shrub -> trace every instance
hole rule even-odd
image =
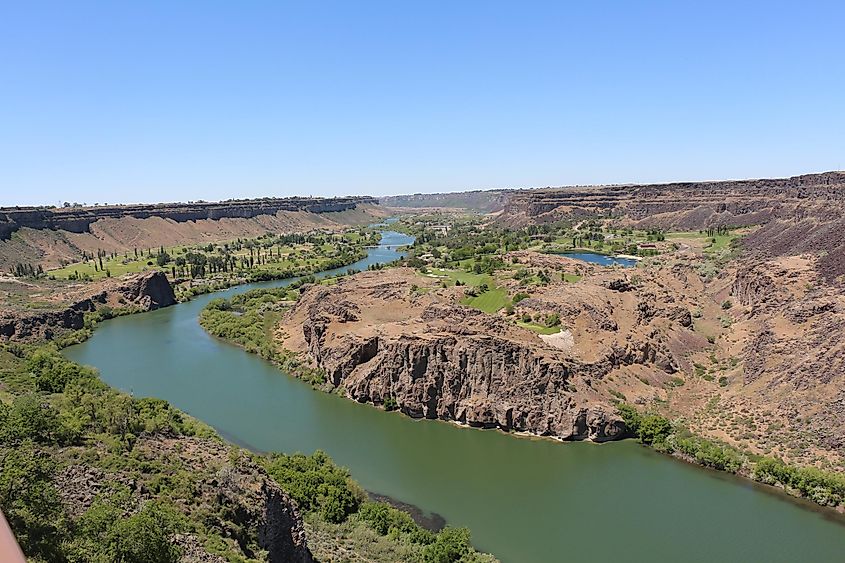
[[[436,535],[422,528],[405,512],[392,507],[386,503],[374,502],[365,502],[361,507],[358,513],[360,518],[381,535],[386,535],[391,532],[403,534],[407,534],[409,539],[412,543],[429,544],[433,542]]]
[[[453,563],[471,555],[474,551],[470,542],[470,532],[465,528],[444,528],[436,537],[433,543],[427,545],[423,552],[423,559],[425,563]]]
[[[666,439],[672,433],[672,426],[668,419],[659,415],[649,415],[642,418],[639,426],[638,435],[639,439],[643,444],[654,445],[663,445]]]
[[[185,527],[184,518],[171,506],[156,502],[148,502],[138,511],[126,517],[127,513],[133,510],[135,504],[127,488],[121,487],[100,498],[83,514],[77,525],[77,536],[68,549],[68,560],[73,561],[117,561],[129,563],[174,563],[180,559],[180,550],[170,542],[170,536]]]
[[[24,395],[15,398],[11,406],[0,405],[0,444],[17,445],[27,440],[31,440],[38,443],[47,444],[66,443],[72,440],[72,435],[59,419],[57,410],[52,405],[36,395]]]
[[[274,454],[267,463],[267,470],[282,487],[294,498],[301,509],[319,513],[323,519],[335,523],[343,522],[348,515],[358,510],[364,493],[350,478],[348,471],[335,465],[326,454],[319,450],[309,457],[301,454],[288,455]]]
[[[743,458],[740,453],[730,447],[718,445],[706,439],[693,437],[689,437],[674,440],[674,447],[679,451],[695,459],[697,463],[720,470],[735,473],[743,466]]]
[[[623,403],[618,405],[617,406],[617,411],[625,423],[629,435],[637,438],[639,434],[639,430],[642,418],[636,409],[631,405]]]
[[[31,354],[26,363],[26,369],[34,376],[36,385],[39,390],[51,393],[58,393],[63,391],[68,382],[83,377],[95,377],[95,372],[89,368],[86,368],[68,360],[55,350],[47,348],[37,350]]]
[[[526,293],[522,292],[519,292],[514,295],[513,300],[513,304],[516,304],[523,300],[528,298],[530,296]]]
[[[54,464],[48,456],[35,450],[32,443],[27,441],[15,448],[4,451],[0,450],[0,504],[21,547],[30,557],[48,561],[61,560],[59,549],[61,533],[61,525],[64,515],[59,497],[51,479],[54,468]]]

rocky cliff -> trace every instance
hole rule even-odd
[[[830,205],[841,206],[845,204],[845,172],[827,172],[777,179],[673,183],[661,184],[598,186],[529,190],[510,193],[499,221],[507,225],[523,225],[531,223],[599,216],[619,218],[643,227],[652,226],[684,230],[726,225],[738,227],[765,223],[774,218],[791,218],[807,214],[832,218],[835,213]]]
[[[0,338],[17,341],[36,340],[49,340],[64,330],[77,330],[83,328],[85,313],[93,312],[102,307],[107,306],[113,310],[130,308],[134,310],[147,311],[169,306],[176,302],[173,289],[163,272],[149,271],[144,273],[119,279],[110,279],[99,285],[86,296],[68,305],[51,310],[32,311],[8,310],[0,311]]]
[[[202,506],[205,526],[232,540],[247,558],[267,560],[271,563],[310,563],[313,559],[308,547],[302,517],[295,503],[266,472],[263,468],[244,452],[232,455],[229,447],[223,441],[207,438],[156,434],[140,436],[133,449],[132,458],[153,467],[166,464],[190,474],[191,503],[183,502],[178,505],[187,512]],[[88,465],[67,465],[54,478],[63,503],[71,515],[78,516],[91,506],[99,495],[115,483],[128,487],[138,507],[157,497],[151,475],[118,469],[107,471]],[[219,556],[209,553],[196,536],[186,533],[177,535],[172,540],[182,551],[181,563],[217,563],[225,560]]]
[[[585,364],[569,358],[528,331],[502,319],[456,304],[448,293],[420,293],[412,287],[426,282],[408,269],[389,272],[359,274],[330,287],[310,286],[281,324],[282,346],[303,353],[326,373],[330,387],[343,389],[347,396],[357,401],[396,407],[408,416],[455,421],[473,426],[523,432],[569,440],[611,440],[621,437],[626,429],[605,396],[591,388],[591,378],[602,378],[607,366]]]
[[[502,210],[509,194],[510,190],[493,190],[487,191],[476,190],[464,192],[424,194],[420,193],[408,195],[390,196],[379,197],[379,204],[394,208],[402,208],[410,210],[420,210],[442,208],[458,209],[486,213],[498,212]]]

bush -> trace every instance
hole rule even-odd
[[[530,296],[526,293],[522,292],[519,292],[514,295],[513,300],[513,304],[516,304],[523,300],[528,298]]]
[[[669,420],[664,417],[655,414],[642,416],[632,405],[622,403],[617,406],[617,411],[625,423],[630,435],[638,438],[641,443],[649,445],[657,445],[662,446],[673,430],[672,426]]]
[[[633,406],[624,403],[617,405],[617,411],[622,418],[626,426],[628,434],[634,437],[639,437],[639,430],[642,418],[641,416]]]
[[[845,500],[845,476],[813,467],[796,468],[789,466],[781,460],[765,457],[759,460],[754,469],[753,475],[756,480],[769,484],[778,484],[795,490],[802,496],[822,505],[829,506],[837,506]]]
[[[0,403],[0,444],[15,446],[27,440],[43,444],[69,443],[74,436],[59,419],[58,412],[52,405],[45,400],[35,395],[23,395],[15,398],[10,408]]]
[[[732,448],[719,445],[702,438],[689,437],[675,440],[673,446],[679,451],[693,458],[699,464],[719,470],[735,473],[743,466],[743,458],[741,454]]]
[[[663,445],[672,431],[672,426],[668,419],[659,415],[649,415],[642,418],[639,426],[638,435],[639,439],[643,444],[652,445]]]
[[[26,369],[34,376],[36,385],[39,390],[51,393],[58,393],[63,391],[68,382],[84,377],[95,377],[96,375],[94,371],[66,359],[55,350],[48,348],[37,350],[31,354],[26,363]]]
[[[185,527],[184,518],[171,506],[156,502],[148,502],[140,510],[127,517],[126,514],[134,509],[135,504],[127,488],[121,487],[96,501],[79,520],[77,527],[77,536],[68,549],[68,560],[73,561],[118,561],[128,563],[174,563],[180,559],[180,550],[170,542],[170,536]]]
[[[427,546],[423,552],[423,560],[427,563],[453,563],[461,560],[473,554],[474,550],[471,545],[470,540],[470,532],[465,528],[446,528],[437,534],[435,541]]]
[[[61,560],[59,549],[64,514],[60,500],[51,479],[55,464],[47,455],[37,452],[34,448],[32,442],[27,441],[12,449],[0,450],[0,505],[22,549],[28,556],[48,561],[56,561]]]
[[[336,466],[325,453],[318,451],[311,455],[295,454],[290,456],[282,454],[274,454],[267,463],[267,470],[282,487],[286,491],[294,498],[301,509],[319,513],[322,518],[333,523],[343,522],[348,515],[358,510],[364,493],[351,479],[347,470]]]
[[[381,535],[392,533],[407,534],[410,542],[421,544],[429,544],[433,542],[436,535],[422,528],[405,512],[392,507],[386,503],[374,502],[365,502],[360,508],[358,513],[360,518]]]

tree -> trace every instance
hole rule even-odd
[[[472,553],[473,549],[470,543],[470,532],[465,528],[451,528],[447,527],[437,534],[435,541],[424,549],[423,554],[423,560],[427,563],[453,563],[461,560]]]
[[[672,430],[671,423],[664,417],[657,415],[650,415],[642,418],[639,428],[639,438],[642,443],[650,445],[652,444],[659,445],[665,442],[666,438],[671,434]]]
[[[148,502],[138,511],[127,517],[126,514],[134,511],[137,503],[125,487],[116,486],[113,490],[97,499],[80,519],[77,525],[77,536],[69,547],[68,559],[72,561],[82,561],[134,563],[169,563],[178,561],[181,552],[169,540],[171,535],[184,527],[184,518],[171,506],[157,502]]]
[[[170,260],[170,256],[165,252],[161,252],[157,255],[156,260],[156,262],[159,267],[162,267],[166,265]]]
[[[51,481],[54,466],[49,456],[37,451],[31,441],[26,441],[12,449],[0,449],[0,505],[23,551],[30,557],[51,561],[57,561],[62,559],[59,552],[61,529],[64,519],[63,509],[56,490]]]

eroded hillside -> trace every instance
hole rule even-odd
[[[292,198],[236,201],[216,203],[168,204],[82,208],[41,209],[9,208],[0,210],[0,266],[5,271],[19,263],[42,267],[48,269],[81,260],[84,254],[123,252],[128,250],[164,247],[257,237],[269,233],[303,232],[316,229],[338,230],[346,226],[367,224],[380,219],[386,215],[373,198]]]
[[[845,459],[845,429],[842,425],[845,359],[840,337],[845,300],[837,289],[824,285],[810,256],[761,261],[745,259],[730,262],[713,277],[700,273],[701,250],[691,247],[646,260],[638,269],[605,268],[558,256],[520,250],[505,255],[506,266],[495,274],[496,292],[504,292],[514,304],[491,315],[467,305],[471,290],[435,270],[424,275],[408,268],[358,274],[331,285],[309,286],[278,327],[278,342],[326,372],[329,387],[340,389],[353,400],[398,408],[405,414],[569,439],[612,440],[624,431],[614,406],[622,400],[679,420],[698,434],[758,454],[774,455],[805,464],[841,464]],[[520,281],[532,275],[549,275],[549,283],[528,288]],[[543,331],[547,318],[558,324],[554,330]]]

